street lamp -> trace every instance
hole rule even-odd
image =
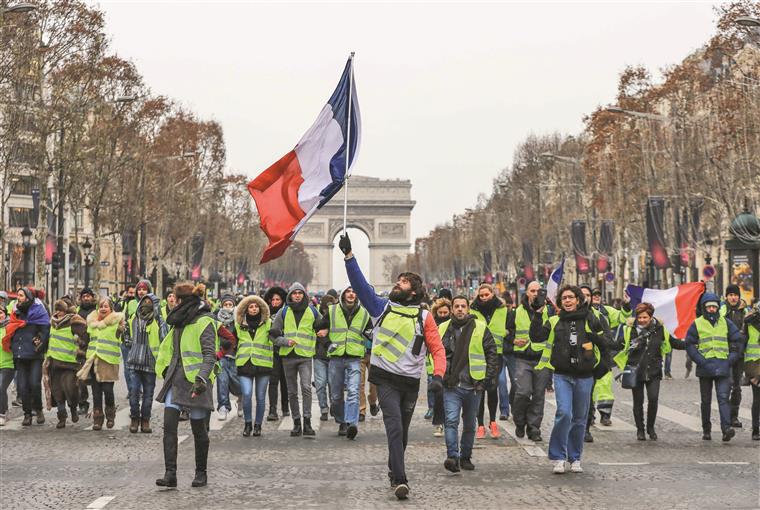
[[[84,286],[85,288],[89,287],[90,273],[90,267],[92,263],[91,254],[92,244],[90,241],[88,236],[82,244],[82,248],[84,253],[84,261],[85,265],[84,272]]]
[[[2,14],[9,13],[27,13],[36,10],[37,8],[36,4],[26,3],[19,3],[9,7],[2,8]]]
[[[745,17],[740,17],[735,20],[736,23],[741,26],[751,28],[756,28],[760,27],[760,18],[755,18],[747,16]]]
[[[23,229],[21,233],[22,237],[23,249],[23,279],[25,286],[28,282],[29,277],[30,269],[29,271],[30,259],[30,252],[32,232],[27,223]]]
[[[180,260],[178,258],[175,262],[176,272],[176,276],[175,283],[179,281],[180,277],[180,269],[182,264]]]
[[[124,289],[125,293],[128,289],[129,281],[128,275],[129,269],[129,259],[131,252],[126,249],[122,251],[122,256],[124,271]]]

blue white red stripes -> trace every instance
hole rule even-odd
[[[652,289],[631,285],[626,286],[626,291],[631,298],[630,307],[635,308],[639,303],[644,302],[652,304],[655,309],[654,316],[661,321],[666,329],[677,338],[684,338],[689,327],[696,318],[696,312],[700,297],[704,293],[705,287],[704,282],[693,282],[666,289]]]

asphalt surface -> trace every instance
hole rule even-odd
[[[423,390],[411,428],[406,460],[411,492],[408,500],[399,503],[390,491],[386,473],[387,449],[381,415],[366,418],[354,442],[338,436],[335,422],[321,422],[315,439],[289,437],[290,421],[264,422],[263,437],[242,437],[243,420],[233,411],[225,422],[212,417],[209,482],[206,488],[190,488],[194,467],[193,442],[188,421],[180,424],[179,487],[175,490],[158,490],[153,481],[163,475],[161,405],[154,405],[153,434],[129,434],[125,383],[117,383],[119,411],[114,430],[92,431],[89,417],[62,430],[55,429],[55,410],[46,413],[47,423],[21,428],[21,409],[12,407],[9,425],[0,429],[0,508],[5,509],[130,509],[361,508],[551,508],[678,508],[733,509],[760,508],[760,441],[750,440],[751,390],[744,388],[741,416],[744,426],[730,443],[720,441],[717,408],[713,413],[713,441],[702,441],[696,378],[683,379],[683,352],[675,352],[673,380],[662,381],[657,427],[659,442],[635,440],[630,391],[617,387],[612,427],[593,427],[595,442],[584,447],[582,474],[554,475],[545,455],[554,415],[553,395],[548,395],[542,431],[544,442],[516,441],[512,421],[499,421],[502,438],[478,440],[473,455],[476,471],[452,475],[442,468],[446,453],[444,439],[432,437],[433,426],[423,418],[426,406]]]

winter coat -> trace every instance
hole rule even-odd
[[[731,373],[731,366],[738,362],[742,357],[745,340],[742,333],[731,320],[726,320],[728,331],[729,352],[728,359],[711,358],[707,359],[698,351],[699,337],[697,330],[696,321],[689,327],[685,340],[687,353],[697,366],[696,371],[697,377],[728,377]],[[705,303],[711,301],[718,302],[718,298],[715,294],[709,293],[705,293],[700,300],[700,306],[703,307]]]
[[[87,324],[88,328],[99,329],[104,329],[118,323],[119,325],[116,336],[121,339],[126,326],[124,320],[124,315],[119,312],[112,312],[106,316],[103,320],[98,320],[98,311],[93,311],[87,318]],[[96,356],[92,368],[90,375],[96,377],[97,382],[114,382],[119,380],[119,364],[112,364],[107,362]]]
[[[332,343],[329,338],[330,320],[329,307],[325,312],[320,320],[315,323],[315,330],[319,331],[323,329],[328,329],[328,335],[323,338],[317,337],[317,351],[324,350],[324,359],[330,359],[327,355],[327,351]],[[340,292],[339,302],[341,309],[346,320],[347,325],[351,325],[354,318],[362,307],[357,298],[353,307],[349,308],[345,302],[345,293],[351,287],[347,287]],[[365,346],[369,345],[368,349],[371,349],[372,335],[373,324],[370,319],[362,333],[365,340]],[[351,357],[346,354],[344,357]],[[320,347],[321,342],[324,346]]]
[[[446,371],[443,377],[445,386],[452,389],[460,384],[462,388],[471,389],[477,384],[470,376],[469,367],[469,347],[476,320],[474,316],[470,315],[460,324],[453,316],[450,321],[445,333],[441,339],[446,353]],[[489,330],[486,328],[483,335],[483,350],[486,360],[486,372],[484,380],[480,382],[482,389],[495,386],[498,378],[498,373],[501,363],[501,359],[497,352],[496,344]]]
[[[321,316],[315,307],[309,303],[309,298],[304,288],[301,284],[296,282],[290,287],[285,301],[286,305],[282,307],[273,319],[270,331],[270,337],[274,345],[278,347],[288,347],[288,341],[284,335],[284,319],[286,311],[292,308],[296,325],[299,325],[304,313],[312,313],[314,318],[314,323],[315,327],[319,323]],[[291,295],[296,290],[301,290],[305,295],[301,302],[296,304],[292,302]],[[284,357],[298,357],[294,349]]]
[[[68,370],[73,370],[78,371],[81,367],[87,347],[87,342],[89,338],[87,334],[87,323],[77,312],[66,314],[60,317],[53,316],[51,319],[51,333],[64,328],[70,327],[77,343],[77,363],[71,363],[49,358],[49,365],[51,369]]]
[[[15,330],[11,339],[11,351],[15,359],[43,359],[48,345],[50,331],[49,316],[41,301],[35,299],[30,308],[25,311],[19,310],[17,305],[15,312],[17,318],[21,320],[26,321],[26,325]],[[34,343],[35,339],[39,339],[41,343],[36,347]]]
[[[237,328],[248,331],[253,340],[258,328],[263,326],[270,317],[269,309],[264,299],[254,295],[245,297],[240,303],[235,311],[235,326],[231,326],[232,330],[235,334],[238,342],[237,333]],[[249,359],[244,365],[237,367],[237,372],[239,376],[250,377],[254,377],[258,375],[271,375],[272,368],[253,365]],[[254,302],[258,304],[260,311],[260,319],[259,324],[255,327],[248,325],[246,318],[247,307]]]

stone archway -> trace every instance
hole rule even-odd
[[[392,287],[390,270],[396,265],[404,261],[411,248],[410,235],[410,216],[415,203],[411,198],[411,182],[407,180],[352,176],[349,181],[349,192],[347,226],[362,230],[369,238],[369,247],[371,274],[366,274],[367,268],[363,268],[368,279],[378,292],[387,291]],[[334,238],[343,227],[343,191],[316,213],[302,229],[298,236],[310,258],[314,271],[310,291],[325,291],[331,287],[333,278],[332,255]]]

